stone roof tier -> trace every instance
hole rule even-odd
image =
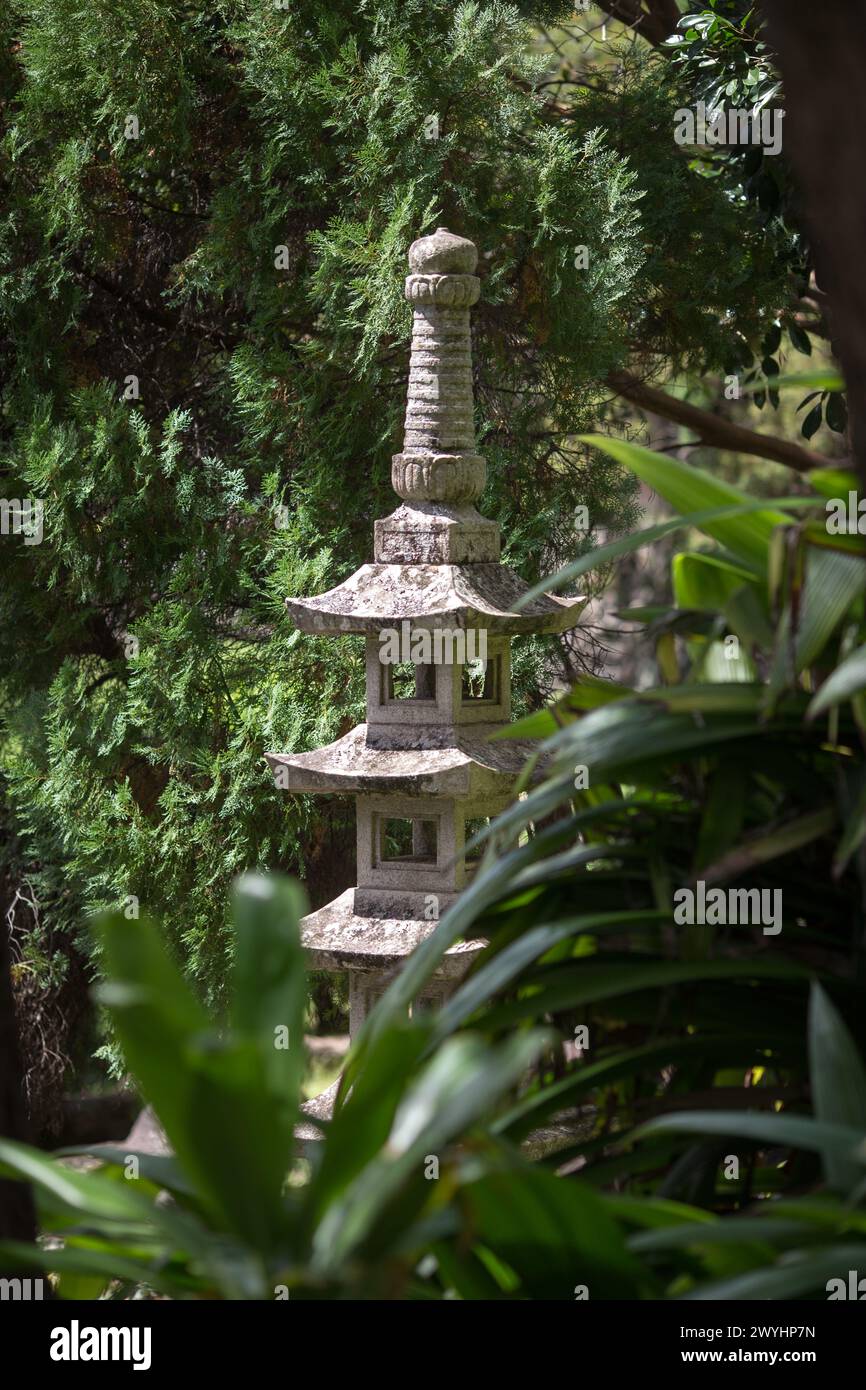
[[[376,730],[371,743],[368,725],[362,724],[324,748],[298,754],[268,753],[264,756],[276,777],[282,772],[281,784],[290,792],[377,793],[393,792],[402,795],[465,797],[506,795],[537,745],[519,740],[487,741],[494,727],[474,726],[469,730],[420,726],[398,729],[402,747],[382,747],[382,731]],[[429,734],[448,733],[448,746],[429,747]],[[410,738],[418,747],[405,747]]]
[[[442,565],[415,565],[367,563],[337,587],[315,597],[287,598],[286,607],[297,628],[310,633],[350,633],[377,636],[383,628],[398,627],[404,619],[421,628],[483,628],[493,635],[513,636],[530,633],[560,633],[576,626],[587,601],[584,597],[563,598],[544,594],[517,611],[516,603],[530,588],[514,571],[501,564]]]
[[[362,971],[380,971],[402,965],[405,959],[436,927],[437,921],[409,918],[364,916],[355,912],[354,900],[355,890],[350,888],[330,903],[305,917],[302,924],[302,944],[308,954],[308,963],[311,969]],[[439,977],[460,978],[465,974],[475,955],[487,944],[483,939],[457,943],[446,952],[437,971]]]

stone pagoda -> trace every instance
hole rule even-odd
[[[414,315],[403,451],[393,456],[392,483],[401,505],[375,526],[374,559],[330,591],[312,598],[288,598],[285,603],[297,627],[306,633],[361,634],[366,638],[366,722],[328,746],[302,754],[267,753],[278,786],[293,792],[354,794],[357,808],[357,885],[302,920],[302,936],[311,968],[348,972],[352,1036],[399,966],[466,885],[474,867],[463,851],[479,824],[506,807],[528,751],[527,744],[489,739],[510,720],[510,642],[520,633],[558,633],[576,625],[585,600],[542,596],[515,612],[527,585],[500,562],[499,524],[482,517],[474,507],[485,486],[486,464],[475,448],[470,312],[480,293],[475,245],[441,228],[411,245],[405,291]],[[425,998],[442,998],[466,970],[480,942],[466,942],[450,949]],[[388,655],[402,639],[402,666]],[[470,664],[467,649],[487,657]]]

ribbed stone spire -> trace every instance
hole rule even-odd
[[[403,452],[393,458],[392,481],[398,496],[409,502],[469,503],[481,496],[485,483],[485,463],[474,447],[472,359],[469,309],[479,298],[480,282],[473,273],[478,257],[474,243],[440,228],[433,234],[415,241],[409,251],[410,274],[405,281],[405,293],[414,310],[409,379]]]

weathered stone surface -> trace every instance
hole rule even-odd
[[[392,486],[398,496],[407,500],[440,501],[457,504],[475,502],[483,492],[486,482],[486,465],[483,456],[471,454],[408,454],[396,454],[392,460]]]
[[[285,605],[297,626],[308,632],[341,632],[377,635],[383,627],[398,627],[405,618],[417,626],[483,628],[496,635],[562,632],[576,625],[587,600],[542,595],[517,612],[514,605],[529,588],[514,572],[502,565],[408,565],[365,564],[340,585],[315,598],[288,598]]]
[[[374,557],[378,562],[411,566],[422,565],[464,565],[495,564],[499,563],[501,546],[498,524],[483,517],[471,506],[465,503],[435,502],[416,497],[410,502],[406,502],[387,518],[377,520],[374,524]]]
[[[478,252],[473,242],[449,232],[447,228],[437,228],[433,234],[419,238],[411,244],[408,254],[410,270],[416,275],[441,275],[450,274],[471,275],[477,266]]]
[[[381,971],[401,966],[406,958],[436,927],[436,920],[360,916],[355,911],[355,889],[349,889],[329,904],[304,918],[301,925],[303,944],[308,953],[311,969]],[[454,979],[462,976],[485,943],[477,940],[457,944],[445,954],[439,973],[442,977]]]
[[[470,745],[459,741],[467,737],[486,739],[511,719],[510,639],[490,636],[488,632],[455,628],[417,629],[407,622],[398,635],[409,652],[409,659],[416,660],[416,693],[410,697],[395,693],[392,666],[383,664],[380,642],[374,637],[367,637],[366,676],[368,743],[376,747],[443,748],[453,744],[469,751]],[[477,660],[484,662],[483,692],[474,695],[464,689],[464,664]],[[429,657],[412,656],[413,634],[419,633],[433,649]],[[483,764],[501,768],[509,767],[494,753],[489,758],[473,753]],[[402,741],[395,726],[415,728],[415,733]],[[439,638],[440,655],[437,662],[435,648]],[[455,729],[453,740],[445,731]]]
[[[266,758],[276,776],[282,768],[281,785],[291,792],[387,792],[402,795],[474,797],[492,795],[506,796],[534,746],[525,742],[509,741],[490,742],[474,733],[428,726],[433,737],[448,742],[439,747],[425,747],[427,726],[412,726],[409,733],[418,746],[406,748],[406,730],[390,727],[390,739],[384,744],[381,739],[384,726],[378,730],[379,739],[371,743],[368,725],[363,723],[330,745],[310,752],[295,754],[267,753]]]

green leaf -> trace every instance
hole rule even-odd
[[[809,1011],[809,1046],[811,1087],[815,1114],[820,1121],[858,1129],[866,1139],[866,1071],[849,1032],[829,998],[819,984],[813,983],[811,992]],[[824,1159],[827,1180],[830,1186],[840,1191],[849,1191],[862,1177],[862,1166],[855,1161],[850,1161],[839,1151],[832,1149],[826,1152]]]
[[[717,1059],[719,1066],[726,1063],[748,1066],[755,1063],[769,1046],[790,1053],[792,1038],[788,1046],[767,1028],[758,1031],[739,1028],[735,1035],[722,1033],[696,1034],[685,1039],[671,1038],[647,1043],[638,1048],[618,1049],[599,1060],[577,1064],[563,1077],[531,1091],[516,1102],[512,1108],[494,1122],[493,1131],[518,1137],[537,1125],[548,1115],[576,1102],[578,1097],[597,1090],[601,1092],[625,1078],[656,1074],[666,1067],[688,1064],[695,1059]],[[525,1001],[526,1015],[532,1016],[534,1000],[531,996]]]
[[[600,1197],[574,1179],[564,1180],[543,1169],[513,1167],[504,1172],[491,1173],[464,1188],[463,1195],[471,1227],[480,1239],[518,1274],[524,1298],[574,1301],[576,1285],[587,1285],[590,1298],[634,1298],[648,1281],[640,1263],[627,1251],[623,1234]]]
[[[842,835],[839,840],[834,857],[833,869],[834,877],[840,878],[850,860],[866,838],[866,778],[863,778],[859,792],[846,819]]]
[[[122,1185],[98,1173],[83,1173],[66,1166],[28,1146],[12,1140],[0,1139],[0,1164],[17,1177],[36,1184],[65,1210],[75,1214],[83,1221],[94,1219],[99,1222],[128,1223],[134,1226],[147,1225],[152,1219],[152,1203],[126,1183]]]
[[[784,1256],[785,1262],[766,1268],[747,1272],[728,1279],[707,1284],[683,1296],[687,1300],[706,1300],[717,1301],[798,1299],[811,1293],[826,1296],[826,1284],[833,1278],[843,1278],[847,1283],[848,1269],[866,1267],[866,1244],[841,1244],[810,1253],[795,1261]]]
[[[480,966],[459,988],[443,1007],[437,1018],[433,1038],[436,1043],[454,1030],[488,1000],[494,996],[531,962],[541,957],[556,944],[579,934],[593,934],[608,928],[623,931],[667,919],[667,914],[649,911],[631,912],[589,914],[560,923],[544,924],[531,928]]]
[[[839,665],[824,682],[810,703],[807,718],[813,719],[827,710],[866,688],[866,644],[856,649]]]
[[[757,960],[718,961],[641,961],[601,964],[589,959],[573,965],[559,964],[545,975],[531,974],[525,983],[539,986],[530,995],[511,1003],[495,1006],[486,1018],[486,1026],[499,1028],[523,1019],[528,1015],[540,1018],[545,1012],[573,1008],[645,990],[656,990],[668,985],[698,981],[778,979],[795,981],[809,978],[806,969],[790,962]]]
[[[849,492],[858,490],[859,483],[856,474],[848,470],[827,468],[812,470],[808,476],[809,483],[822,497],[830,499],[847,498]]]
[[[397,1108],[406,1086],[430,1038],[430,1026],[423,1020],[398,1019],[377,1036],[345,1102],[336,1109],[328,1133],[320,1165],[314,1176],[310,1193],[308,1220],[325,1209],[375,1157],[387,1140]]]
[[[274,1101],[266,1082],[265,1066],[257,1044],[241,1039],[221,1039],[209,1029],[208,1020],[165,951],[156,928],[144,918],[131,922],[118,913],[98,919],[96,930],[101,941],[112,1001],[109,1005],[128,1065],[154,1108],[179,1160],[217,1224],[256,1243],[276,1240],[285,1216],[279,1194],[290,1154],[291,1126]]]
[[[830,429],[838,433],[844,432],[847,427],[848,415],[845,398],[837,392],[831,392],[828,398],[826,406],[826,420]]]
[[[593,434],[581,436],[581,440],[605,452],[636,474],[645,484],[657,491],[683,516],[704,509],[729,505],[743,508],[743,513],[728,520],[705,521],[699,528],[724,546],[739,559],[761,574],[766,572],[769,541],[774,528],[787,522],[784,513],[769,506],[755,506],[755,502],[737,489],[704,471],[631,443]]]
[[[517,612],[540,595],[562,586],[585,573],[656,542],[666,536],[685,529],[696,528],[717,539],[719,523],[756,515],[765,518],[773,514],[767,512],[767,504],[735,493],[736,502],[729,497],[734,490],[720,484],[725,490],[721,504],[701,507],[697,510],[625,536],[589,551],[571,564],[534,585],[516,601],[514,607]],[[799,497],[774,499],[774,505],[796,511],[817,506],[817,499]],[[600,436],[585,436],[591,441],[607,438]],[[779,524],[787,520],[780,512],[777,516]],[[761,570],[757,561],[752,567],[757,574]],[[697,469],[686,470],[702,478]],[[660,455],[650,455],[654,458],[665,458]],[[651,451],[641,450],[646,455]]]
[[[306,910],[306,897],[298,884],[279,875],[246,875],[237,881],[233,894],[233,919],[236,939],[231,1020],[235,1032],[256,1042],[271,1091],[286,1107],[286,1127],[294,1121],[304,1066],[303,1025],[306,994],[306,973],[298,923]]]
[[[74,1291],[64,1275],[83,1276],[99,1276],[102,1290],[115,1280],[127,1280],[136,1284],[147,1284],[155,1290],[170,1296],[177,1296],[186,1287],[196,1287],[192,1279],[185,1280],[160,1267],[160,1257],[155,1256],[152,1261],[131,1258],[113,1249],[103,1251],[85,1248],[70,1242],[63,1248],[47,1249],[38,1245],[31,1246],[20,1242],[0,1241],[0,1256],[15,1262],[15,1267],[34,1268],[61,1275],[60,1295],[77,1301],[81,1296],[80,1291]]]
[[[716,1245],[748,1244],[757,1241],[764,1243],[787,1245],[821,1238],[808,1223],[772,1217],[756,1218],[733,1216],[725,1220],[697,1222],[638,1233],[629,1239],[628,1246],[631,1250],[642,1254],[672,1249]]]
[[[793,619],[791,601],[787,603],[783,616],[778,626],[777,645],[768,688],[767,708],[790,681],[792,659],[796,672],[802,671],[815,662],[866,587],[866,565],[858,556],[810,548],[806,551],[805,574],[800,601],[800,611],[792,644]]]
[[[747,769],[742,763],[734,760],[721,762],[709,781],[695,856],[695,872],[700,872],[709,864],[725,855],[736,842],[742,830],[746,806]]]
[[[807,440],[812,438],[820,427],[823,416],[823,404],[819,401],[808,413],[802,422],[801,429],[801,433]]]
[[[755,577],[747,570],[733,565],[714,556],[698,552],[683,552],[673,557],[672,568],[675,599],[679,607],[714,612],[722,611],[733,596],[747,583],[755,586]]]
[[[312,1267],[317,1274],[334,1274],[374,1227],[386,1204],[413,1180],[420,1182],[426,1155],[442,1155],[446,1146],[492,1110],[501,1095],[518,1082],[549,1040],[548,1034],[537,1032],[519,1034],[496,1048],[490,1048],[478,1037],[467,1034],[450,1038],[440,1047],[403,1097],[395,1115],[388,1138],[377,1160],[368,1164],[355,1181],[329,1206],[313,1237]]]
[[[836,806],[829,806],[800,817],[796,817],[768,832],[755,834],[730,851],[721,859],[704,867],[703,874],[707,881],[717,882],[746,875],[757,867],[821,839],[831,831],[837,820]]]
[[[781,374],[773,380],[776,387],[789,387],[808,390],[813,388],[822,391],[845,390],[844,381],[836,372],[820,369],[812,371]],[[743,394],[753,393],[762,388],[758,385],[743,386]]]
[[[775,1147],[788,1146],[848,1160],[859,1159],[861,1165],[866,1163],[863,1131],[849,1126],[782,1113],[696,1111],[663,1116],[648,1122],[633,1132],[632,1138],[671,1133],[697,1133],[703,1135],[737,1136]]]

